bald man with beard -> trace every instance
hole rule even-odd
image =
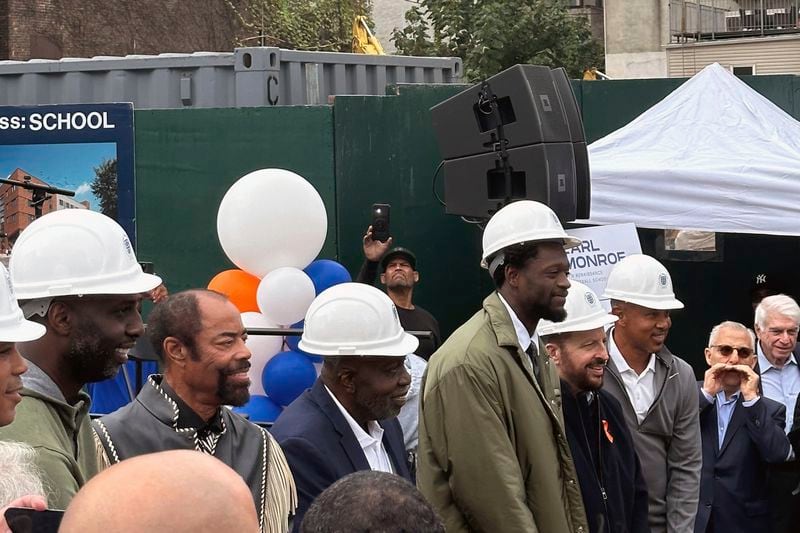
[[[66,512],[59,531],[65,533],[128,533],[168,531],[172,533],[232,532],[255,533],[259,532],[259,522],[249,488],[237,473],[217,459],[199,452],[183,450],[174,450],[140,456],[115,465],[93,478],[75,497]]]

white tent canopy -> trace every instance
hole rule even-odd
[[[626,126],[589,145],[592,193],[591,218],[582,222],[592,224],[613,224],[631,222],[646,228],[675,228],[722,232],[800,235],[800,123],[718,64],[713,63]]]

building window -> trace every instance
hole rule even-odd
[[[738,76],[751,75],[756,75],[756,65],[751,65],[749,66],[731,66],[731,71],[734,75]]]

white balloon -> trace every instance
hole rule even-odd
[[[302,177],[290,171],[281,169],[262,169],[247,174],[232,185],[221,201],[218,212],[217,227],[219,241],[228,258],[240,268],[260,278],[276,268],[289,266],[302,269],[312,262],[319,253],[325,241],[327,230],[327,216],[324,204],[317,190]]]
[[[269,335],[253,335],[248,335],[246,343],[252,354],[250,361],[251,365],[248,375],[251,381],[249,391],[251,395],[256,394],[265,395],[262,383],[262,372],[268,361],[282,350],[283,337],[279,335],[275,336]],[[257,327],[266,328],[277,328],[276,324],[260,313],[254,312],[246,312],[241,314],[242,322],[245,328]]]
[[[259,308],[264,316],[276,323],[283,325],[291,325],[303,319],[311,303],[315,297],[315,289],[312,280],[306,273],[299,269],[291,267],[283,267],[274,270],[267,274],[259,284],[256,297]]]

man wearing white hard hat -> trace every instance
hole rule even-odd
[[[578,477],[591,533],[635,533],[648,531],[648,504],[647,491],[631,435],[626,424],[619,402],[602,388],[608,357],[605,328],[616,321],[617,317],[606,312],[593,291],[581,283],[572,280],[565,306],[567,317],[563,322],[540,321],[537,330],[550,358],[557,367],[561,379],[562,403],[567,435]]]
[[[13,423],[0,430],[0,440],[14,440],[27,443],[37,449],[37,463],[51,492],[49,502],[52,508],[64,509],[78,489],[101,469],[93,431],[89,422],[89,397],[82,389],[85,384],[113,377],[127,360],[127,353],[144,330],[139,310],[141,294],[160,286],[161,278],[143,273],[124,230],[110,217],[86,210],[63,210],[50,213],[36,220],[23,231],[16,243],[10,259],[11,277],[25,317],[44,326],[47,332],[39,339],[19,344],[19,349],[30,369],[23,377],[22,400]]]
[[[649,524],[653,532],[682,533],[693,530],[699,494],[701,451],[697,387],[692,367],[668,350],[664,344],[671,325],[670,311],[685,307],[674,295],[670,274],[664,266],[652,257],[639,254],[626,257],[616,265],[610,274],[603,297],[611,300],[612,313],[619,319],[608,332],[609,361],[603,387],[620,402],[640,460],[649,495]]]
[[[402,430],[396,417],[405,402],[411,379],[404,365],[406,355],[417,348],[418,340],[402,329],[395,306],[386,294],[374,287],[359,283],[343,283],[325,290],[313,301],[306,314],[303,334],[299,343],[300,350],[324,357],[321,374],[311,389],[307,390],[281,413],[271,430],[284,452],[295,480],[299,501],[293,531],[299,531],[303,517],[316,496],[340,478],[360,470],[373,470],[394,473],[412,482],[406,458]]]
[[[429,362],[422,389],[417,480],[421,491],[442,516],[448,532],[471,531],[541,531],[551,533],[588,533],[588,526],[563,423],[560,384],[556,369],[534,335],[540,319],[564,320],[569,268],[565,249],[578,245],[581,241],[566,234],[554,212],[539,202],[517,201],[501,209],[488,221],[483,236],[483,265],[494,279],[496,290],[484,300],[482,309],[451,335]]]
[[[0,263],[0,392],[0,427],[10,424],[14,419],[17,405],[22,401],[22,376],[27,370],[27,365],[16,347],[16,343],[36,340],[45,334],[45,328],[39,324],[25,320],[22,312],[18,306],[9,274],[5,267]],[[4,490],[0,490],[0,531],[8,530],[4,515],[5,507],[29,507],[40,511],[46,508],[45,492],[32,462],[35,452],[30,446],[20,443],[0,442],[0,465],[13,460],[14,464],[7,464],[7,468],[0,469],[2,476],[16,476],[12,483],[2,483]]]

